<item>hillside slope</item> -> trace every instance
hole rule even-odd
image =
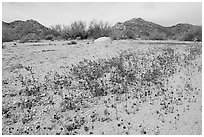
[[[168,39],[190,41],[202,41],[202,27],[189,24],[180,24],[182,23],[173,26],[167,27],[162,26],[152,22],[147,21],[141,18],[133,18],[122,23],[120,22],[116,23],[111,29],[110,37],[112,37],[112,39],[141,39],[160,40],[164,40]],[[33,34],[35,35],[41,39],[45,38],[47,35],[52,34],[53,36],[53,32],[51,29],[44,26],[38,22],[34,20],[30,20],[24,21],[17,20],[10,23],[2,22],[2,33],[3,41],[8,41],[20,39],[28,35],[29,34]]]
[[[48,28],[44,26],[38,22],[34,20],[28,20],[24,21],[16,20],[18,21],[14,21],[10,23],[2,22],[2,27],[5,31],[8,30],[8,31],[12,31],[12,32],[14,39],[20,39],[25,36],[29,34],[29,33],[33,33],[40,37],[47,35],[45,34],[49,32],[49,28]]]
[[[184,37],[184,35],[188,35],[188,33],[193,33],[194,36],[191,38],[194,39],[195,38],[200,40],[201,42],[202,38],[202,27],[200,26],[196,26],[189,24],[180,24],[182,23],[173,26],[167,27],[162,26],[152,22],[146,21],[140,18],[134,18],[121,23],[122,22],[115,23],[117,24],[112,27],[112,34],[116,34],[117,32],[118,37],[127,38],[129,38],[130,31],[132,34],[130,35],[134,35],[135,38],[148,39],[178,39]]]

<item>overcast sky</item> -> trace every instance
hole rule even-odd
[[[118,22],[123,22],[132,18],[137,18],[139,17],[152,22],[157,23],[164,26],[169,26],[174,25],[178,23],[188,23],[196,25],[202,25],[202,3],[192,3],[194,2],[189,3],[185,2],[186,3],[179,3],[175,2],[171,3],[155,3],[157,2],[152,3],[148,2],[144,3],[139,2],[129,3],[121,2],[113,3],[115,2],[110,3],[110,2],[106,3],[100,2],[95,3],[93,2],[87,2],[69,3],[71,2],[63,3],[58,2],[52,3],[43,3],[39,2],[35,3],[28,2],[30,3],[20,2],[16,3],[12,2],[4,2],[2,5],[2,17],[3,21],[7,22],[11,22],[15,20],[22,20],[33,19],[48,27],[52,25],[57,24],[68,25],[74,21],[82,20],[88,23],[93,19],[101,20],[106,21],[113,25]]]

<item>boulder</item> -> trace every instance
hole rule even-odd
[[[63,45],[72,45],[77,44],[77,42],[72,40],[73,41],[68,41],[62,44]]]
[[[81,37],[76,37],[76,40],[81,40]]]
[[[101,37],[99,38],[95,40],[94,39],[94,43],[111,43],[111,41],[112,41],[110,37]]]

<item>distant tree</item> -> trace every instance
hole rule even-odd
[[[87,38],[86,27],[86,23],[82,21],[77,21],[76,23],[76,21],[72,23],[71,26],[69,33],[69,34],[72,39],[77,39],[75,38],[80,37],[82,39],[83,39]]]
[[[62,25],[58,24],[51,26],[50,27],[52,35],[54,35],[56,37],[60,36],[62,29]]]
[[[66,40],[70,38],[71,37],[70,34],[71,29],[70,26],[66,26],[64,25],[61,32],[61,38]]]
[[[66,39],[70,38],[70,29],[71,31],[70,26],[67,26],[63,25],[63,26],[59,24],[57,24],[52,26],[51,25],[50,29],[52,32],[51,33],[55,38],[59,39],[63,39],[68,40]]]
[[[94,19],[94,20],[91,21],[88,28],[88,36],[89,38],[93,38],[95,39],[101,37],[106,36],[106,37],[110,35],[111,29],[110,25],[106,22],[100,21],[98,21]]]

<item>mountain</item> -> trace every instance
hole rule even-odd
[[[32,20],[20,21],[21,20],[14,21],[10,23],[7,23],[2,21],[2,27],[4,30],[5,31],[7,30],[8,32],[12,32],[12,34],[15,40],[16,39],[20,39],[31,33],[36,35],[40,37],[44,36],[45,35],[49,32],[49,28],[46,27],[36,21],[31,19]]]
[[[167,27],[151,22],[145,20],[141,18],[133,18],[122,23],[120,22],[116,23],[111,29],[110,37],[113,39],[146,39],[159,40],[172,39],[190,41],[196,40],[198,41],[202,41],[202,27],[189,24],[183,24],[181,23],[173,26]],[[22,20],[17,20],[10,23],[2,22],[2,35],[3,41],[8,41],[20,39],[24,38],[37,39],[42,39],[49,35],[58,36],[58,35],[53,34],[56,32],[46,27],[36,21],[31,19],[32,20],[20,21]],[[94,31],[100,31],[98,29]]]
[[[140,37],[142,36],[146,36],[148,37],[151,33],[156,32],[162,33],[161,32],[165,33],[169,35],[173,34],[162,26],[151,22],[146,21],[140,18],[133,18],[133,19],[126,21],[123,23],[126,27],[126,28],[131,30],[136,33],[138,33],[136,34]]]
[[[120,22],[116,23],[112,28],[112,35],[120,39],[121,38],[128,38],[127,34],[131,36],[132,35],[134,35],[135,38],[148,39],[175,39],[184,37],[184,33],[186,35],[188,35],[189,32],[189,36],[191,32],[197,35],[194,36],[195,38],[199,37],[200,40],[202,37],[202,27],[200,26],[196,26],[189,24],[180,24],[182,23],[173,26],[167,27],[162,26],[152,22],[146,21],[141,18],[133,18],[122,23]]]

